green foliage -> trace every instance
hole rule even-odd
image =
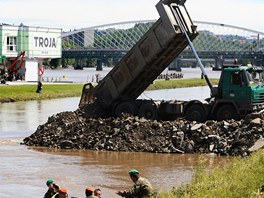
[[[197,37],[193,42],[194,45],[197,51],[204,51],[202,50],[211,51],[249,51],[253,50],[257,48],[257,44],[256,42],[248,41],[246,37],[235,35],[218,35],[211,33],[213,32],[205,31],[199,31],[199,35]]]
[[[57,58],[55,59],[51,59],[50,63],[50,67],[51,66],[55,68],[57,68],[61,63],[61,59]]]
[[[110,31],[97,31],[96,30],[94,47],[97,48],[107,48],[112,49],[110,48],[121,49],[128,49],[132,47],[143,35],[152,25],[152,23],[137,23],[139,24],[135,24],[135,26],[127,29],[118,29]]]
[[[213,197],[220,198],[237,198],[246,197],[251,198],[255,197],[257,198],[264,197],[264,192],[260,192],[260,187],[264,185],[264,150],[261,150],[247,158],[235,158],[228,164],[224,167],[216,167],[210,171],[206,170],[202,165],[196,171],[193,179],[190,184],[174,189],[169,192],[159,192],[158,198],[168,197],[181,198],[209,198]]]
[[[68,38],[64,38],[63,42],[62,43],[62,49],[78,49],[80,46],[77,45]]]

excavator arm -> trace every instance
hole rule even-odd
[[[12,71],[13,74],[16,75],[18,71],[19,70],[20,70],[23,64],[23,62],[25,55],[25,51],[24,51],[22,52],[21,53],[21,54],[15,58],[15,59],[9,67],[9,70]],[[18,67],[15,67],[16,64],[20,57],[21,57],[20,62]]]

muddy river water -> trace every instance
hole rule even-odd
[[[0,104],[0,193],[0,198],[19,197],[25,198],[30,197],[42,197],[47,189],[45,183],[48,178],[53,178],[59,186],[67,188],[70,196],[84,197],[84,189],[89,186],[102,189],[104,198],[119,197],[114,193],[118,190],[123,190],[129,188],[132,184],[128,176],[129,169],[138,169],[144,177],[148,178],[153,185],[155,189],[169,189],[175,186],[179,186],[190,181],[194,170],[202,158],[207,160],[206,164],[208,168],[226,163],[230,158],[208,155],[164,154],[144,153],[102,152],[78,150],[62,150],[46,148],[38,148],[28,147],[19,144],[23,138],[33,133],[40,124],[44,124],[50,116],[56,113],[64,111],[73,111],[78,107],[79,97],[61,99]],[[165,90],[150,92],[144,92],[141,98],[165,99],[177,98],[182,99],[189,99],[195,97],[198,99],[208,97],[209,91],[205,86],[199,88],[195,88],[171,90]]]
[[[129,169],[138,169],[143,177],[148,178],[153,185],[155,189],[170,189],[174,186],[179,186],[190,181],[193,175],[193,171],[203,157],[206,161],[206,166],[210,168],[216,165],[221,165],[229,161],[229,158],[209,155],[156,154],[152,153],[98,152],[94,151],[74,150],[62,150],[47,148],[40,148],[28,147],[19,144],[24,138],[34,133],[38,126],[45,123],[49,116],[64,111],[74,111],[78,108],[79,98],[75,98],[22,102],[0,104],[0,197],[4,198],[19,197],[23,198],[38,197],[42,197],[47,189],[45,183],[48,178],[53,178],[58,185],[67,188],[70,196],[80,197],[84,197],[84,189],[89,186],[102,189],[104,198],[120,197],[114,193],[118,190],[123,190],[129,188],[132,184],[128,176]],[[205,87],[193,88],[172,90],[146,91],[139,98],[166,99],[171,99],[176,98],[181,100],[198,99],[202,99],[209,96],[209,90],[206,86]],[[63,77],[74,82],[82,82],[89,81],[96,72],[92,72],[90,76],[85,73],[87,69],[83,71],[75,71],[70,69],[62,71],[46,71],[44,76],[47,78]],[[200,76],[199,70],[190,70],[184,74],[186,78]],[[214,72],[212,77],[218,77],[218,74]]]

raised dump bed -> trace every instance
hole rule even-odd
[[[188,42],[184,34],[179,25],[180,21],[182,23],[191,40],[193,40],[198,34],[186,9],[182,2],[178,0],[173,1],[160,1],[156,6],[159,13],[160,17],[154,24],[120,61],[99,83],[94,89],[91,85],[84,87],[83,94],[80,103],[80,105],[91,103],[93,99],[96,99],[102,107],[107,108],[114,105],[114,103],[127,100],[134,100],[152,83],[173,60],[185,49],[188,44]]]

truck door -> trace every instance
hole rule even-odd
[[[229,82],[229,86],[228,87],[228,82],[226,86],[224,86],[223,94],[223,98],[233,100],[245,100],[249,98],[251,96],[248,94],[248,90],[249,88],[246,76],[245,76],[243,71],[233,71],[235,72],[230,72],[229,79],[225,79],[227,80],[226,82],[230,81]]]

